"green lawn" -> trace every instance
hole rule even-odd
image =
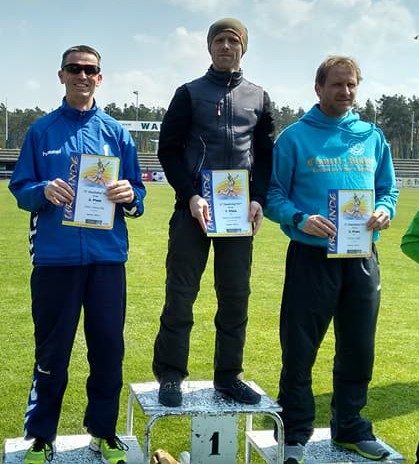
[[[402,190],[400,198],[397,217],[378,243],[382,275],[382,302],[377,336],[375,372],[370,390],[369,403],[363,413],[374,421],[376,434],[404,455],[408,463],[413,463],[418,438],[419,416],[419,385],[418,326],[419,266],[404,256],[399,249],[400,237],[419,205],[419,190]],[[18,210],[5,181],[0,181],[0,310],[2,317],[0,333],[0,440],[20,436],[33,363],[33,330],[30,312],[29,278],[31,270],[27,247],[28,213]],[[126,333],[125,383],[154,380],[151,371],[152,350],[164,297],[165,263],[168,222],[173,207],[173,192],[167,184],[147,184],[146,212],[143,218],[130,221],[130,259],[127,265],[128,279],[128,310]],[[249,325],[245,355],[245,378],[256,381],[271,397],[276,397],[280,360],[278,337],[278,315],[284,272],[284,259],[287,241],[276,225],[266,220],[255,241]],[[195,326],[192,332],[189,368],[192,380],[211,380],[214,335],[213,320],[215,307],[211,260],[202,282],[201,292],[195,306]],[[70,379],[65,398],[58,434],[83,434],[82,420],[85,403],[84,385],[87,372],[86,354],[83,333],[79,331],[74,348],[70,371]],[[316,427],[328,426],[334,340],[331,331],[323,342],[313,373],[313,388],[316,396],[317,410]],[[188,419],[169,419],[160,420],[153,429],[153,449],[158,447],[166,449],[176,456],[189,446]],[[128,388],[124,387],[121,402],[121,411],[118,433],[125,434]],[[142,440],[145,421],[136,407],[134,419],[134,433]],[[255,420],[257,427],[270,427],[268,420]],[[239,462],[243,462],[243,447],[241,442]]]

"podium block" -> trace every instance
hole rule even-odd
[[[136,383],[129,384],[130,395],[128,400],[127,423],[127,435],[132,435],[133,423],[133,407],[135,402],[139,405],[144,415],[149,416],[144,433],[144,462],[149,463],[151,448],[151,434],[154,423],[162,417],[191,416],[191,464],[233,464],[237,462],[238,434],[238,419],[241,414],[246,416],[246,426],[243,432],[246,439],[246,456],[250,456],[250,449],[252,443],[247,440],[247,434],[252,431],[252,418],[256,415],[266,415],[272,417],[278,428],[278,442],[274,445],[277,462],[282,464],[283,458],[283,429],[282,422],[278,414],[282,408],[274,401],[254,382],[248,381],[249,386],[261,394],[261,403],[254,405],[242,404],[226,398],[214,389],[212,381],[184,381],[182,385],[183,400],[181,407],[165,407],[158,402],[158,394],[159,386],[158,382]]]
[[[329,428],[316,428],[310,440],[305,446],[304,459],[304,464],[361,464],[377,462],[363,457],[354,452],[343,450],[335,446],[331,442]],[[276,456],[276,443],[273,437],[273,430],[265,430],[261,431],[252,431],[248,433],[248,438],[251,443],[253,448],[259,452],[267,463],[272,464],[278,464]],[[403,463],[405,461],[402,455],[381,440],[377,439],[383,447],[387,449],[390,454],[384,461],[387,464]]]
[[[229,462],[236,463],[238,447],[237,439],[238,433],[238,414],[223,414],[221,415],[204,415],[192,416],[191,437],[191,456],[195,457],[199,456],[199,462],[203,464],[220,464]]]
[[[88,446],[91,438],[90,435],[70,435],[66,436],[58,436],[55,443],[56,451],[54,454],[53,464],[102,464],[101,455],[89,449]],[[21,464],[25,453],[31,442],[27,441],[22,438],[13,438],[5,440],[3,452],[3,464]],[[143,453],[136,438],[132,436],[120,436],[121,440],[128,445],[127,456],[127,464],[138,464],[144,462]]]

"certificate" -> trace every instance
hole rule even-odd
[[[248,221],[249,209],[249,183],[247,170],[204,170],[202,173],[202,186],[203,198],[208,202],[210,219],[207,223],[207,236],[248,236],[252,235],[252,224]]]
[[[329,238],[328,249],[328,257],[332,258],[337,257],[341,258],[366,257],[371,255],[373,230],[368,230],[366,224],[373,212],[373,190],[355,190],[329,190],[328,195],[328,210],[329,220],[337,227],[337,233],[335,237]]]
[[[115,204],[109,200],[106,195],[107,186],[118,179],[119,165],[119,158],[99,155],[81,154],[72,154],[68,182],[73,189],[75,193],[72,203],[64,206],[63,220],[62,225],[84,227],[103,229],[112,229],[114,220]]]

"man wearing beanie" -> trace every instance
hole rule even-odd
[[[209,29],[207,37],[208,49],[211,55],[211,45],[215,36],[223,32],[230,32],[239,38],[241,44],[242,50],[241,56],[247,51],[248,36],[248,32],[246,27],[239,21],[233,18],[224,18],[212,24]]]
[[[210,219],[208,202],[202,197],[201,174],[203,170],[247,170],[249,174],[249,192],[250,204],[248,218],[253,227],[253,235],[259,230],[263,217],[263,207],[271,173],[271,161],[274,131],[270,99],[266,91],[245,79],[240,64],[242,55],[247,51],[248,35],[246,27],[236,18],[224,18],[211,25],[207,37],[208,49],[213,62],[205,75],[181,86],[176,91],[163,120],[160,133],[158,156],[167,178],[176,193],[175,208],[170,221],[168,251],[166,262],[166,298],[154,347],[153,371],[160,384],[159,402],[167,406],[180,406],[182,402],[181,382],[188,374],[189,339],[193,323],[193,306],[199,290],[201,277],[206,265],[211,244],[214,251],[214,280],[218,304],[215,320],[216,331],[214,361],[214,386],[222,395],[242,403],[257,404],[261,396],[241,380],[246,327],[248,319],[248,304],[252,255],[252,236],[207,236],[207,224]]]

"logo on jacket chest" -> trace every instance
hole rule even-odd
[[[47,156],[54,155],[60,155],[62,152],[61,148],[59,149],[43,151],[42,155],[45,157]]]
[[[348,151],[351,155],[356,156],[360,156],[364,154],[365,152],[365,143],[361,141],[353,140],[354,141],[349,141],[348,147]]]

